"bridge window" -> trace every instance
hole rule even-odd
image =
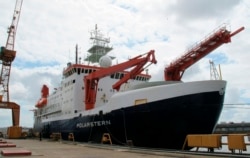
[[[84,72],[86,75],[88,73],[88,69],[85,69]]]
[[[120,79],[124,77],[124,73],[121,73],[120,75]]]
[[[115,75],[115,79],[119,79],[119,77],[120,73],[116,73]]]

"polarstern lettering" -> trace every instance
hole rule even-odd
[[[76,124],[76,128],[82,128],[93,127],[102,126],[111,125],[111,121],[109,120],[105,120],[101,121],[96,121],[90,122],[78,123]]]

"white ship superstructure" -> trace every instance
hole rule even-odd
[[[66,119],[78,116],[81,112],[85,111],[85,105],[84,77],[95,71],[105,68],[105,66],[111,66],[112,62],[113,56],[107,56],[109,57],[107,62],[100,66],[98,62],[102,57],[106,57],[109,51],[113,50],[108,44],[111,39],[103,37],[96,25],[95,30],[91,32],[91,38],[93,45],[88,51],[91,54],[84,60],[89,64],[82,64],[78,59],[78,46],[76,46],[76,58],[75,63],[68,62],[67,66],[63,71],[63,79],[60,86],[54,89],[52,93],[46,98],[43,99],[46,100],[46,107],[44,102],[38,102],[37,107],[39,107],[35,113],[35,117],[36,121],[40,122],[47,122],[51,121],[56,120]],[[123,78],[127,71],[120,71],[105,77],[99,80],[96,98],[95,108],[106,105],[113,94],[118,92],[111,86],[122,78]],[[122,84],[119,91],[125,91],[134,85],[142,83],[148,82],[151,76],[146,73],[137,75],[132,79],[128,80],[126,83]],[[108,65],[104,65],[107,63],[108,62]]]

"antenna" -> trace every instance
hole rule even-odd
[[[76,44],[75,59],[75,64],[78,64],[78,44]]]

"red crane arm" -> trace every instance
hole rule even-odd
[[[135,67],[129,72],[121,79],[116,83],[113,86],[114,89],[119,90],[120,86],[127,81],[137,75],[143,71],[143,66],[148,62],[150,62],[156,64],[157,62],[154,55],[154,50],[151,50],[151,51],[142,55],[140,55],[125,62],[106,68],[101,69],[91,73],[84,78],[85,90],[85,109],[88,110],[93,109],[96,99],[96,95],[98,84],[99,79],[103,78],[116,72],[122,71],[132,67]],[[143,56],[146,55],[146,57]]]
[[[157,62],[154,55],[154,51],[152,50],[149,52],[148,52],[146,57],[145,58],[137,59],[137,61],[134,61],[137,63],[135,67],[122,78],[112,86],[112,87],[118,91],[119,91],[120,87],[123,83],[126,83],[129,79],[133,78],[137,75],[141,73],[143,70],[144,72],[144,70],[143,66],[148,62],[150,62],[156,64]],[[143,56],[141,55],[139,56],[137,57],[139,57]],[[130,67],[132,67],[131,65]]]
[[[244,30],[244,27],[242,27],[230,34],[230,31],[227,30],[226,27],[221,27],[216,31],[199,43],[195,45],[190,49],[182,56],[173,62],[167,67],[165,69],[165,79],[166,81],[171,80],[180,81],[186,69],[195,63],[214,50],[223,44],[231,42],[231,37]]]

